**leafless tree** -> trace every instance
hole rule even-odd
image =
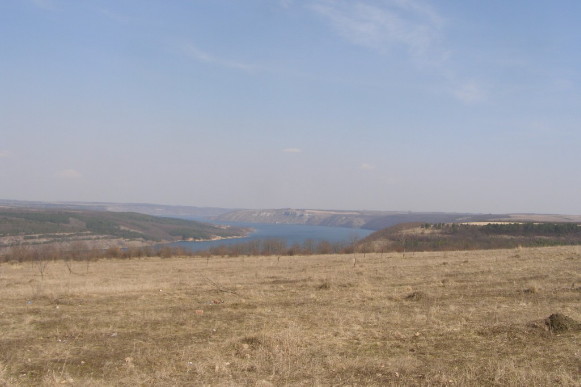
[[[50,261],[55,259],[57,254],[56,249],[52,246],[47,245],[34,249],[32,256],[32,262],[33,266],[37,269],[42,279],[44,279],[45,273]]]

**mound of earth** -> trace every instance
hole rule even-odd
[[[558,333],[570,331],[581,331],[581,324],[575,320],[569,317],[559,313],[551,315],[544,320],[545,324],[551,332]]]

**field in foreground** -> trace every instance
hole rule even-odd
[[[543,320],[556,312],[581,321],[581,247],[549,248],[406,254],[379,254],[337,255],[300,257],[188,258],[113,260],[68,265],[62,261],[50,262],[47,267],[31,264],[0,264],[0,385],[238,385],[581,385],[581,331],[572,321],[549,331]]]

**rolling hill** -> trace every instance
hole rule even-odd
[[[581,225],[573,222],[526,222],[506,221],[500,222],[444,223],[431,224],[427,223],[410,223],[400,224],[377,231],[362,240],[358,244],[358,248],[363,251],[387,252],[392,251],[443,251],[510,248],[521,247],[534,247],[568,245],[576,245],[581,244]]]
[[[365,211],[349,211],[302,209],[288,209],[236,210],[219,215],[211,218],[219,221],[278,224],[301,224],[338,227],[359,228],[378,230],[401,223],[416,222],[428,222],[432,223],[449,222],[483,221],[508,216],[505,215],[459,213],[431,212]]]
[[[490,214],[468,213],[440,212],[383,211],[352,211],[332,210],[300,209],[284,208],[286,209],[234,210],[210,218],[211,219],[228,222],[264,223],[269,224],[301,224],[323,226],[358,228],[373,230],[379,230],[399,224],[416,222],[425,223],[456,223],[488,221],[539,222],[581,222],[581,216],[575,215],[529,214]]]
[[[31,244],[74,241],[79,240],[114,239],[132,241],[141,241],[147,243],[160,242],[169,242],[181,240],[206,240],[237,237],[244,235],[248,230],[241,228],[219,226],[188,220],[159,217],[135,213],[80,210],[46,209],[2,208],[0,212],[0,246],[5,246],[17,243],[24,244]]]
[[[100,202],[52,202],[30,201],[10,200],[0,199],[0,207],[11,208],[55,210],[80,210],[99,211],[122,212],[133,212],[156,216],[202,218],[220,215],[235,210],[230,208],[184,206],[141,203],[122,203]]]

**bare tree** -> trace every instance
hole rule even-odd
[[[48,246],[43,246],[34,250],[32,254],[32,264],[38,271],[42,279],[43,279],[50,260],[54,258],[54,247],[46,245]]]
[[[403,233],[402,232],[400,239],[400,240],[402,247],[403,254],[403,258],[405,258],[406,252],[406,235]]]

